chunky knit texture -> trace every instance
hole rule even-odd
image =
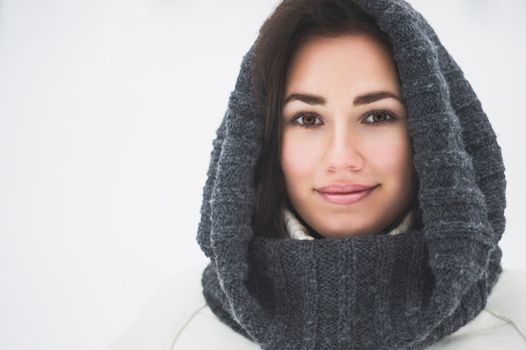
[[[255,203],[254,170],[261,147],[264,120],[250,88],[249,76],[252,48],[244,57],[235,88],[230,97],[226,113],[214,141],[207,181],[204,190],[197,241],[211,261],[202,275],[203,293],[212,311],[231,328],[267,349],[421,349],[454,332],[480,313],[501,271],[501,250],[497,245],[504,231],[505,179],[501,151],[492,128],[475,94],[458,66],[443,47],[432,29],[421,15],[401,0],[352,0],[376,19],[378,26],[390,37],[408,113],[408,130],[413,143],[413,161],[419,181],[418,197],[423,226],[398,235],[371,235],[331,239],[302,240],[255,237],[250,226]]]

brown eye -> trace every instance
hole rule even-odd
[[[371,124],[378,124],[392,121],[397,118],[394,117],[394,116],[389,113],[385,111],[376,111],[367,115],[365,119],[366,123]]]
[[[315,127],[322,124],[319,117],[317,115],[309,113],[301,113],[292,118],[292,122],[302,127],[307,128]]]
[[[376,122],[382,122],[386,120],[387,119],[387,115],[384,113],[374,113],[373,116],[373,120]]]
[[[308,125],[314,125],[316,122],[316,117],[315,117],[311,115],[307,115],[303,117],[303,124]]]

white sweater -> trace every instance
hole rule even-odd
[[[109,350],[188,350],[215,349],[244,350],[259,349],[258,345],[241,336],[219,320],[208,307],[202,294],[201,275],[205,266],[197,266],[188,270],[185,275],[175,277],[164,286],[132,324],[127,326],[121,335],[117,337],[111,345]],[[428,349],[435,350],[526,350],[526,276],[526,271],[505,270],[500,277],[489,298],[486,307],[476,318],[453,334]],[[292,213],[288,211],[285,214],[285,220],[290,237],[294,239],[314,239]],[[409,212],[399,225],[388,234],[397,234],[411,225],[413,212]]]
[[[200,280],[204,266],[196,266],[189,269],[185,275],[175,277],[167,283],[151,301],[134,322],[128,325],[110,346],[109,350],[223,350],[246,350],[259,349],[258,345],[244,338],[220,321],[207,306],[203,296]],[[453,334],[428,349],[436,350],[526,350],[526,276],[526,272],[517,270],[504,270],[488,300],[486,307],[476,318]]]
[[[284,221],[290,238],[294,239],[303,240],[311,240],[316,239],[310,235],[307,228],[302,224],[292,212],[285,208],[284,211]],[[406,214],[404,218],[399,225],[386,234],[395,235],[405,231],[414,223],[414,218],[415,212],[412,210]]]

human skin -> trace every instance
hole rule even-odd
[[[290,203],[309,226],[325,238],[340,238],[353,235],[376,234],[394,222],[409,206],[415,195],[415,176],[412,160],[411,140],[408,134],[406,108],[402,100],[398,75],[390,52],[373,37],[365,34],[348,34],[335,37],[312,36],[305,41],[292,56],[286,78],[286,91],[283,99],[280,162]],[[331,184],[358,184],[375,186],[365,197],[354,203],[333,203],[326,199],[318,189]],[[301,98],[288,98],[292,94],[313,95],[322,97],[324,101]],[[395,97],[384,95],[357,100],[359,96],[369,95],[384,91]]]

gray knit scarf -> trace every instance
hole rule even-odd
[[[210,261],[202,276],[203,293],[212,311],[231,328],[266,349],[423,349],[457,330],[480,313],[501,271],[501,249],[497,246],[505,227],[505,177],[501,151],[494,132],[472,88],[424,18],[409,5],[401,0],[352,0],[375,19],[378,26],[390,37],[408,113],[408,128],[413,145],[413,161],[419,181],[418,197],[423,226],[398,235],[370,235],[331,239],[299,240],[255,237],[251,228],[251,219],[255,204],[254,169],[261,147],[264,121],[249,84],[249,70],[252,48],[244,57],[234,91],[230,95],[227,111],[214,139],[207,181],[204,190],[197,241]]]

